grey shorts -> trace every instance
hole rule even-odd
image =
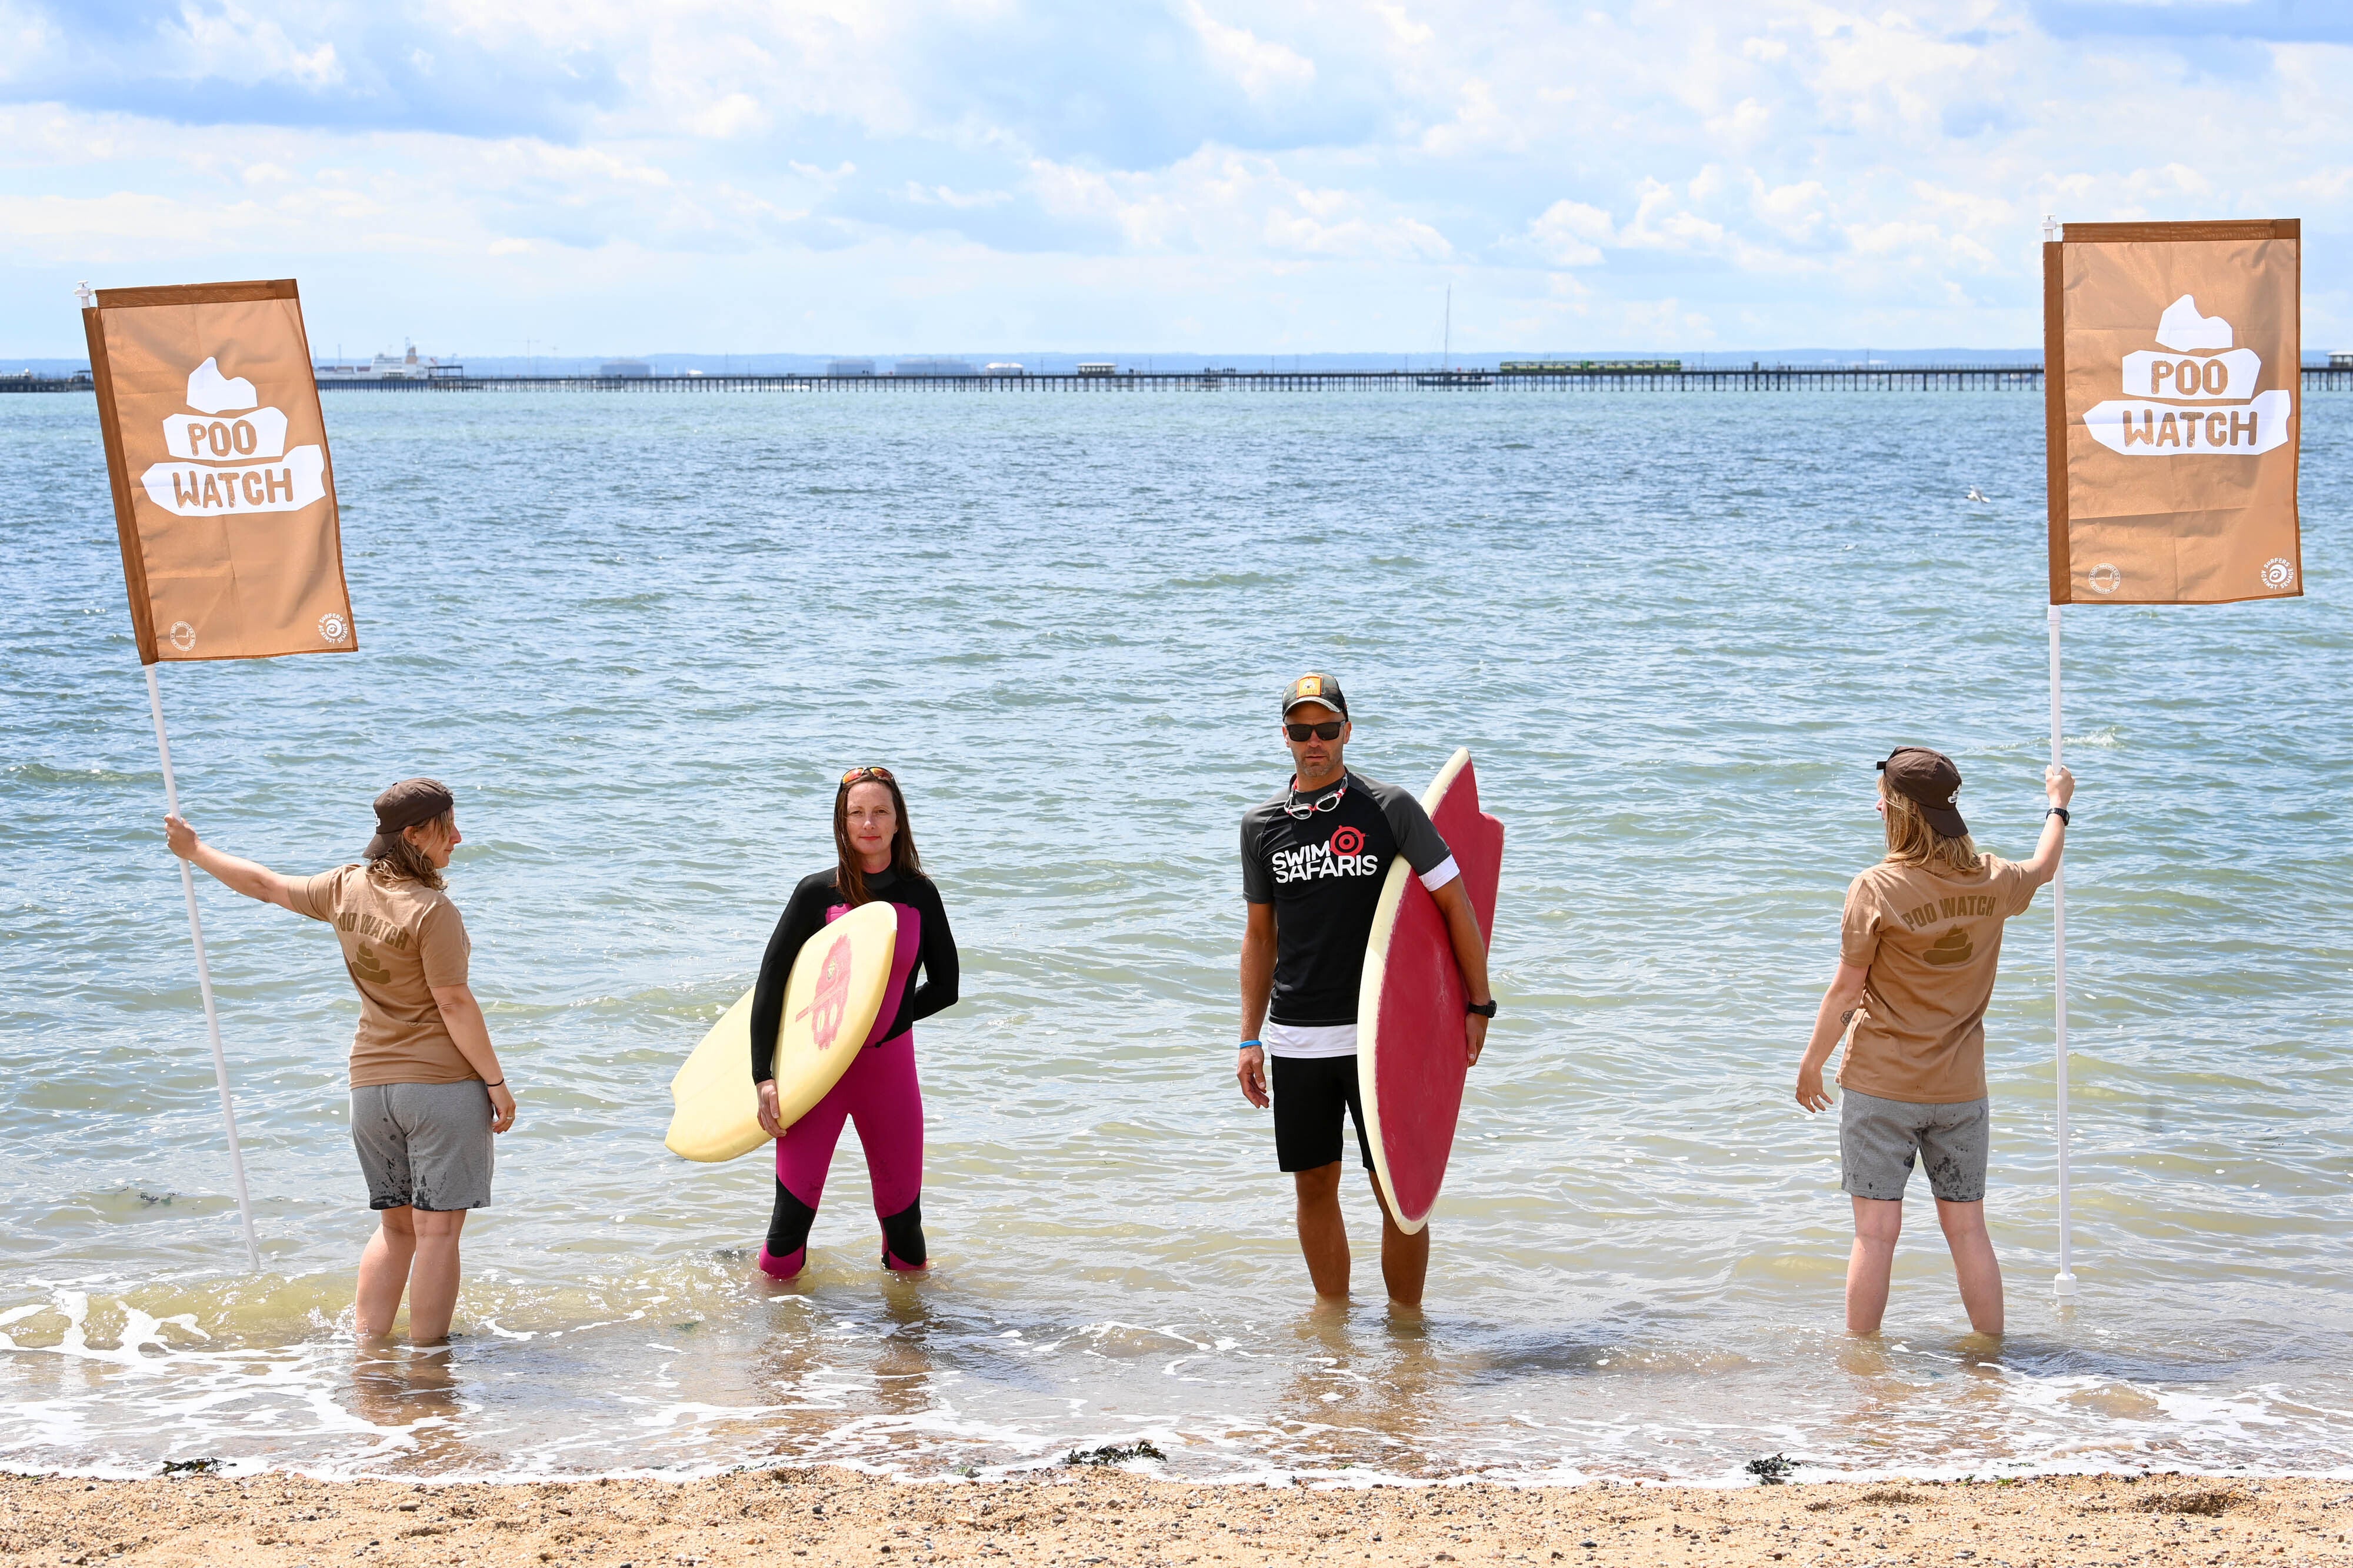
[[[453,1211],[490,1206],[494,1160],[491,1109],[487,1088],[479,1079],[442,1084],[401,1084],[359,1087],[352,1089],[352,1134],[374,1211],[407,1206],[427,1211]]]
[[[1989,1105],[1987,1100],[1945,1104],[1917,1104],[1878,1098],[1849,1089],[1842,1092],[1841,1124],[1841,1187],[1852,1195],[1880,1201],[1901,1201],[1914,1167],[1915,1152],[1925,1165],[1934,1197],[1949,1203],[1978,1203],[1984,1199],[1989,1138]]]

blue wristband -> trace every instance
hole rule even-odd
[[[1262,1048],[1262,1040],[1255,1038],[1240,1042],[1237,1049],[1245,1049],[1254,1047]]]

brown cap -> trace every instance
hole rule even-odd
[[[1956,764],[1943,753],[1925,748],[1898,747],[1876,765],[1884,773],[1888,788],[1915,804],[1934,831],[1943,837],[1958,838],[1968,835],[1966,822],[1956,807],[1956,798],[1963,781]]]
[[[446,785],[434,779],[419,777],[400,781],[379,795],[374,803],[377,829],[364,853],[364,858],[374,859],[385,853],[392,841],[408,827],[433,822],[454,809],[454,796]]]
[[[1298,678],[1287,686],[1282,697],[1282,710],[1286,717],[1292,709],[1304,702],[1318,702],[1338,712],[1345,719],[1348,715],[1346,700],[1338,682],[1332,677],[1320,673],[1309,673]]]

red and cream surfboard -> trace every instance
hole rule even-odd
[[[1443,920],[1433,898],[1401,855],[1387,872],[1370,938],[1359,1000],[1358,1056],[1362,1100],[1378,1181],[1399,1226],[1409,1235],[1421,1229],[1436,1204],[1450,1156],[1467,1072],[1463,1024],[1469,996]],[[1504,830],[1498,818],[1482,812],[1472,754],[1464,748],[1454,752],[1422,797],[1422,805],[1450,847],[1483,935],[1492,942]]]

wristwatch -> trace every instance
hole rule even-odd
[[[1492,999],[1483,1004],[1466,1002],[1466,1012],[1491,1019],[1497,1015],[1497,1003]]]
[[[2046,812],[2046,816],[2057,816],[2064,826],[2072,826],[2072,819],[2069,810],[2063,806],[2052,805]]]

